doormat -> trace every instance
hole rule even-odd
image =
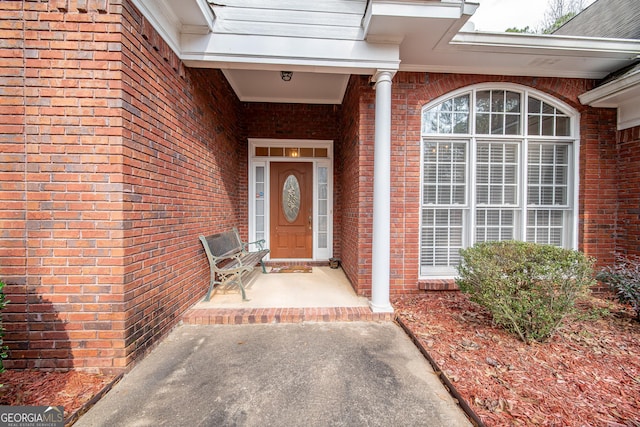
[[[312,273],[312,267],[305,265],[294,265],[292,266],[285,266],[273,267],[270,271],[270,273]]]

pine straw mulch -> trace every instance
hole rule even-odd
[[[394,299],[393,304],[401,321],[417,338],[468,404],[487,426],[619,426],[640,427],[640,322],[634,320],[632,312],[619,304],[602,299],[588,298],[578,304],[579,313],[566,321],[559,331],[546,343],[528,345],[492,324],[490,315],[460,292],[433,292],[418,296],[400,296]]]
[[[0,390],[0,404],[14,406],[63,406],[65,418],[67,420],[97,395],[106,389],[115,380],[114,376],[95,374],[77,371],[59,372],[49,372],[36,370],[16,371],[8,370],[0,375],[0,384],[4,384]]]

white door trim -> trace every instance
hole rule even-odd
[[[313,257],[305,261],[325,261],[333,256],[333,148],[334,144],[332,140],[285,139],[262,139],[250,138],[248,152],[248,165],[249,169],[248,178],[248,224],[249,242],[264,238],[266,242],[266,247],[270,248],[270,228],[269,207],[270,196],[269,192],[270,166],[271,162],[308,162],[313,163]],[[327,186],[326,215],[320,211],[319,201],[321,184],[319,180],[319,170],[326,168]],[[301,156],[302,150],[297,156],[285,155],[287,149],[301,148],[326,149],[327,157],[321,157]],[[277,148],[283,148],[281,155],[256,155],[256,147]],[[256,183],[257,168],[262,168],[263,183]],[[320,224],[325,222],[326,217],[326,231],[319,229]],[[321,244],[324,240],[324,233],[326,233],[326,245]]]

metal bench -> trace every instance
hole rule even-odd
[[[230,231],[215,234],[208,236],[198,236],[204,248],[209,262],[211,275],[210,282],[210,286],[204,301],[209,301],[212,293],[215,286],[233,282],[235,281],[240,288],[243,300],[247,300],[244,286],[242,282],[242,276],[246,273],[250,273],[259,262],[262,267],[262,272],[266,273],[263,258],[269,253],[269,249],[264,248],[265,239],[254,242],[245,243],[241,241],[237,228],[234,228]],[[254,251],[248,251],[249,245],[255,245],[258,249]]]

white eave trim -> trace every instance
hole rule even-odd
[[[181,24],[177,17],[163,1],[132,0],[132,2],[160,35],[161,37],[178,56],[180,56],[180,36]]]
[[[461,32],[453,37],[450,45],[462,48],[467,47],[473,49],[484,48],[491,51],[500,52],[508,52],[513,49],[521,53],[525,49],[537,50],[560,51],[565,55],[571,55],[580,56],[592,52],[600,57],[605,56],[619,57],[621,55],[628,55],[629,60],[636,58],[640,52],[640,40],[613,39],[567,36],[508,33],[472,32]]]
[[[618,98],[633,90],[640,90],[640,69],[631,74],[607,83],[601,86],[595,88],[579,96],[580,102],[585,105],[608,108],[614,108],[618,106],[618,101],[614,98]]]
[[[398,70],[400,63],[398,46],[389,44],[374,44],[363,41],[357,41],[325,39],[303,39],[273,36],[212,34],[202,36],[183,34],[182,39],[182,52],[181,59],[188,65],[194,66],[199,61],[203,61],[201,66],[207,63],[218,63],[221,69],[236,64],[241,68],[256,69],[268,69],[272,66],[287,65],[291,71],[299,70],[301,66],[308,70],[319,69],[324,70],[332,68],[365,72],[381,68]]]
[[[617,129],[621,130],[637,126],[640,126],[640,68],[632,73],[593,89],[579,96],[579,99],[582,104],[598,108],[617,108]]]
[[[189,34],[206,35],[212,31],[215,18],[206,0],[195,0],[199,9],[202,14],[200,22],[187,24],[182,23],[173,10],[162,0],[147,1],[143,0],[132,0],[133,4],[135,5],[173,51],[180,57],[181,55],[181,38],[182,34]]]

